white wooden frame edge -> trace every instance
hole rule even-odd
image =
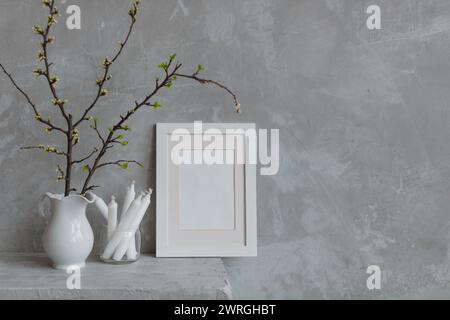
[[[256,164],[245,164],[245,225],[246,245],[237,247],[232,245],[209,250],[204,250],[207,248],[183,248],[179,249],[166,246],[168,209],[166,196],[169,191],[167,180],[168,173],[167,144],[166,136],[175,129],[181,128],[185,128],[192,132],[194,123],[157,123],[156,138],[156,168],[157,172],[156,177],[156,257],[224,257],[257,256],[257,220],[256,187]],[[251,123],[202,123],[203,130],[210,128],[216,128],[224,132],[227,129],[255,129],[255,124]]]

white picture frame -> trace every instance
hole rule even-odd
[[[233,164],[175,164],[172,159],[175,143],[172,138],[175,130],[183,129],[192,139],[199,136],[194,129],[194,123],[158,123],[156,133],[156,171],[156,257],[224,257],[257,256],[256,164],[248,161],[249,154],[256,151],[256,146],[251,143],[249,137],[244,134],[240,137],[244,143],[245,163],[237,161]],[[226,140],[228,130],[245,132],[255,130],[255,124],[229,123],[200,123],[205,134],[210,129],[219,130]],[[224,153],[237,155],[236,144],[224,146]],[[183,147],[183,153],[190,149],[192,153],[198,155],[199,147],[194,145]],[[208,144],[202,140],[200,150],[208,149]]]

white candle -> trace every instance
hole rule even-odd
[[[131,223],[132,217],[136,215],[136,212],[140,209],[141,205],[142,196],[140,195],[132,202],[124,217],[120,220],[119,224],[108,243],[102,255],[103,259],[110,259],[123,237],[127,228]]]
[[[126,253],[128,259],[131,260],[135,260],[137,257],[136,241],[136,238],[134,233],[129,242],[129,244]]]
[[[127,188],[121,213],[121,219],[123,219],[123,218],[130,206],[132,202],[135,198],[135,180],[133,180],[131,185],[128,187]]]
[[[133,233],[129,232],[124,232],[121,240],[115,251],[113,256],[113,260],[118,261],[122,260],[122,259],[126,252],[129,245],[130,241],[133,237]]]
[[[102,215],[107,221],[108,219],[108,207],[105,202],[101,198],[96,195],[92,193],[90,193],[94,199],[94,203]]]
[[[130,230],[134,232],[136,232],[151,202],[152,189],[149,189],[149,192],[144,196],[142,200],[140,209],[136,212],[133,218],[130,226]]]
[[[135,235],[144,216],[151,202],[151,199],[152,189],[149,189],[149,191],[147,195],[143,198],[140,210],[131,223],[130,229],[133,233],[131,238],[126,252],[127,256],[128,259],[132,260],[136,259],[137,255]]]
[[[139,201],[139,206],[136,211],[134,208],[137,202],[133,201],[130,208],[125,215],[125,218],[121,220],[118,228],[118,232],[114,233],[113,237],[106,247],[103,257],[107,259],[112,255],[114,260],[119,261],[121,260],[130,246],[130,242],[134,242],[134,236],[148,208],[151,198],[152,191],[151,188],[147,194],[142,194],[138,197]],[[130,256],[134,257],[138,253],[130,252]]]
[[[109,204],[108,205],[108,221],[107,230],[108,240],[110,240],[117,226],[117,204],[115,200],[115,196],[111,196],[111,200]]]

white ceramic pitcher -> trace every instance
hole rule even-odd
[[[66,270],[71,266],[84,267],[87,258],[93,249],[94,239],[93,231],[89,222],[86,217],[86,211],[87,205],[95,201],[95,195],[87,192],[86,197],[79,195],[72,195],[66,196],[59,194],[46,193],[46,195],[51,201],[51,218],[42,238],[43,245],[48,257],[52,260],[54,268]]]

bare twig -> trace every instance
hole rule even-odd
[[[57,150],[55,147],[43,145],[38,145],[36,146],[26,146],[19,148],[22,150],[39,149],[44,151],[48,153],[54,153],[52,154],[67,156],[67,153],[62,151]]]
[[[124,164],[134,163],[135,164],[141,167],[143,167],[143,165],[139,162],[135,160],[117,160],[117,161],[101,163],[102,164],[97,165],[97,169],[110,165],[114,165],[121,166]]]
[[[114,137],[114,132],[121,130],[126,130],[127,126],[124,125],[128,119],[140,109],[144,106],[150,106],[156,109],[161,105],[157,102],[151,103],[152,98],[164,87],[171,87],[173,81],[175,81],[177,76],[191,79],[204,84],[213,84],[227,91],[233,98],[235,106],[237,112],[240,112],[240,105],[235,94],[230,89],[218,82],[213,80],[205,79],[198,77],[198,73],[203,69],[199,67],[196,72],[191,75],[184,74],[178,72],[182,66],[182,64],[174,61],[176,55],[171,55],[169,60],[167,63],[163,63],[159,66],[164,70],[164,78],[161,82],[158,78],[155,82],[155,86],[152,92],[139,102],[135,100],[135,106],[124,115],[120,115],[120,120],[111,128],[109,134],[103,142],[100,150],[95,159],[93,164],[88,173],[82,191],[84,193],[96,170],[106,164],[100,162],[100,161],[107,151],[113,144],[118,142]],[[112,164],[117,164],[124,160],[118,160],[120,161],[107,163],[107,165]]]
[[[195,72],[195,73],[191,75],[178,73],[173,74],[178,77],[186,78],[194,80],[202,84],[212,84],[221,88],[227,91],[233,98],[236,112],[240,113],[241,111],[240,107],[240,103],[239,103],[236,95],[227,87],[216,81],[208,79],[201,78],[197,76],[199,72]]]
[[[57,165],[57,169],[58,173],[62,176],[64,176],[64,172],[60,166],[61,165]]]
[[[66,159],[65,190],[65,196],[69,195],[72,189],[71,187],[72,157],[73,144],[78,142],[73,140],[73,122],[72,115],[65,110],[64,105],[67,102],[59,98],[56,89],[56,84],[59,79],[56,77],[51,76],[50,69],[53,63],[49,62],[48,57],[48,44],[53,42],[54,38],[49,38],[49,34],[52,26],[56,23],[56,16],[58,16],[59,12],[55,5],[55,0],[50,0],[43,4],[48,7],[49,13],[46,26],[44,30],[37,26],[33,27],[36,33],[42,36],[42,40],[41,45],[42,51],[38,54],[38,58],[44,62],[45,70],[37,69],[33,72],[38,75],[43,75],[46,79],[53,97],[53,104],[58,106],[61,114],[66,121],[67,126],[66,135],[67,146]]]
[[[104,71],[102,78],[99,80],[97,80],[97,84],[98,88],[97,93],[94,99],[90,105],[86,109],[80,119],[74,123],[75,129],[79,124],[85,120],[88,120],[88,115],[95,106],[99,99],[105,91],[104,90],[104,85],[106,81],[110,79],[111,76],[108,73],[111,65],[118,59],[129,39],[136,21],[135,15],[136,15],[139,2],[134,2],[133,7],[136,11],[135,10],[134,14],[129,13],[131,18],[131,22],[127,33],[124,40],[121,42],[119,42],[119,49],[110,61],[109,57],[105,59],[103,63]]]
[[[42,37],[42,41],[41,45],[43,56],[43,60],[45,68],[45,72],[43,74],[46,79],[53,97],[56,104],[60,110],[61,114],[66,120],[67,124],[69,121],[69,114],[65,111],[64,106],[64,102],[59,98],[57,94],[56,87],[57,78],[51,76],[50,67],[53,63],[48,62],[48,44],[53,41],[53,39],[49,39],[49,35],[51,28],[56,22],[55,18],[59,13],[55,5],[55,0],[50,0],[48,7],[49,11],[49,15],[46,27],[44,33],[39,33]]]
[[[59,176],[57,178],[58,181],[66,179],[65,178],[64,172],[59,164],[57,166],[57,171],[59,174]]]
[[[92,120],[92,124],[90,126],[96,133],[99,139],[102,143],[102,144],[106,142],[105,141],[103,137],[99,131],[98,129],[97,120],[96,118],[91,116],[91,117],[88,118],[88,120]]]
[[[87,188],[86,189],[83,194],[84,194],[89,191],[96,189],[94,188],[98,188],[101,186],[93,185],[91,186],[90,186]]]
[[[24,96],[28,103],[31,107],[35,115],[36,120],[46,125],[53,130],[59,131],[63,133],[67,132],[63,129],[55,125],[48,120],[43,119],[41,115],[38,111],[37,108],[28,95],[16,82],[13,77],[4,67],[0,62],[0,67],[5,75],[9,78],[10,81],[17,90]]]
[[[93,128],[95,131],[98,137],[103,144],[105,141],[98,129],[96,126],[95,128]]]
[[[81,163],[87,160],[93,156],[97,151],[98,153],[98,149],[97,148],[93,148],[95,149],[91,151],[92,152],[83,158],[78,160],[75,160],[71,162],[74,164],[76,164]]]
[[[111,147],[111,144],[114,139],[114,133],[118,130],[124,130],[123,124],[135,113],[144,106],[151,106],[150,101],[159,90],[164,87],[174,74],[181,68],[181,64],[176,63],[174,68],[170,72],[166,70],[164,79],[161,83],[157,82],[152,92],[148,95],[140,102],[135,102],[134,108],[129,110],[125,115],[120,116],[120,120],[113,126],[103,144],[92,166],[89,171],[84,183],[81,193],[85,193],[91,179],[95,172],[100,166],[100,161],[105,154],[107,150]],[[167,70],[171,64],[173,59],[171,59],[167,66]]]

